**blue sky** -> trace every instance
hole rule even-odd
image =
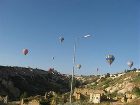
[[[40,68],[46,70],[51,67],[53,67],[62,73],[70,74],[72,69],[72,62],[73,52],[74,38],[78,38],[85,35],[89,34],[94,36],[88,39],[84,39],[80,38],[77,42],[76,59],[76,63],[82,65],[81,70],[76,70],[76,74],[84,74],[89,75],[96,74],[96,68],[99,68],[99,73],[102,74],[109,72],[114,73],[124,71],[124,69],[128,69],[126,63],[129,59],[134,61],[134,67],[139,68],[140,66],[140,14],[140,0],[0,0],[0,60],[0,65],[19,66],[27,67],[28,66],[35,68]],[[105,59],[108,54],[113,54],[116,58],[111,67],[110,68],[108,64]],[[22,53],[23,48],[29,48],[29,53],[26,57]],[[66,39],[61,45],[59,42],[59,37],[62,36]],[[55,59],[51,60],[54,55]]]

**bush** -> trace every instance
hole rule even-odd
[[[105,88],[109,87],[111,80],[112,79],[108,79],[104,81],[103,84],[104,85],[106,86],[103,88]]]
[[[28,97],[27,92],[25,92],[21,94],[20,99],[25,98],[27,98]]]
[[[104,87],[105,90],[108,86],[109,88],[109,84],[105,84]]]
[[[140,76],[136,76],[138,77],[134,78],[133,82],[139,83],[140,81]],[[139,75],[139,74],[138,73],[138,75]]]
[[[116,91],[112,93],[111,96],[113,98],[117,96],[117,91]]]
[[[134,94],[136,94],[139,98],[140,96],[140,89],[137,87],[136,86],[133,90]]]
[[[40,105],[50,105],[50,102],[48,101],[42,100],[40,103]]]

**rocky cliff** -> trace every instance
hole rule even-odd
[[[36,95],[38,94],[43,95],[48,91],[54,91],[60,93],[66,92],[69,91],[69,78],[65,75],[60,74],[60,73],[53,69],[51,69],[48,71],[41,70],[36,68],[37,69],[30,68],[18,67],[14,67],[0,66],[0,96],[4,96],[8,95],[10,99],[15,100],[21,98],[19,97],[24,97],[29,96]]]

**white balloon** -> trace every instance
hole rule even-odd
[[[130,68],[133,66],[133,61],[128,61],[127,64]]]
[[[85,35],[84,37],[86,38],[92,36],[90,35]]]
[[[61,44],[64,40],[64,37],[59,37],[60,42]]]
[[[79,70],[81,68],[81,64],[77,64],[76,66]]]

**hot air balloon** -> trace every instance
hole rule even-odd
[[[133,65],[133,61],[128,61],[127,64],[130,68],[130,70]]]
[[[84,38],[87,38],[92,36],[88,34],[89,35],[85,35]]]
[[[99,71],[98,67],[97,69],[97,73]]]
[[[99,69],[97,67],[97,76],[98,74]]]
[[[22,52],[24,55],[27,55],[29,51],[27,50],[29,49],[23,49]]]
[[[81,64],[77,64],[76,66],[79,70],[81,68]]]
[[[64,40],[64,37],[60,37],[59,39],[61,44]]]
[[[116,58],[112,55],[108,55],[106,58],[107,61],[110,65],[111,67],[111,65],[115,59]]]
[[[52,60],[54,60],[54,57],[52,57]]]

